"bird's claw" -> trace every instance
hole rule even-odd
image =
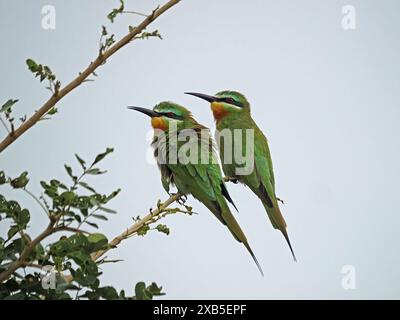
[[[238,182],[238,179],[233,177],[226,176],[225,178],[224,176],[224,181],[227,182],[231,182],[235,184],[239,183]]]
[[[182,196],[177,200],[178,204],[181,204],[179,205],[184,206],[187,200],[187,196],[183,194],[184,195],[180,195]]]
[[[285,204],[285,202],[281,199],[277,197],[276,198],[277,201],[283,203],[281,204]]]
[[[184,206],[187,200],[187,196],[184,194],[182,194],[176,201],[179,205]],[[178,194],[176,193],[170,193],[170,196],[175,196]]]

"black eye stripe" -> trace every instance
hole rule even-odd
[[[182,119],[182,117],[177,115],[172,112],[160,112],[158,113],[169,118],[180,120]]]
[[[219,101],[222,102],[228,103],[236,106],[241,108],[243,107],[242,103],[239,102],[230,97],[225,97],[227,98],[220,98]]]

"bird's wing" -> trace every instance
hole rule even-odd
[[[225,222],[221,215],[221,211],[218,197],[224,197],[236,208],[235,204],[230,196],[223,180],[221,170],[219,165],[217,162],[217,157],[214,152],[214,150],[207,150],[207,153],[211,151],[210,158],[211,163],[201,163],[199,154],[198,161],[199,163],[178,164],[174,165],[169,164],[168,167],[172,174],[175,183],[177,187],[190,192],[195,198],[202,202],[216,215],[219,220],[225,224]]]
[[[260,130],[255,130],[254,142],[255,144],[255,152],[254,161],[255,165],[254,172],[255,176],[258,181],[258,185],[256,190],[252,188],[261,199],[274,228],[280,230],[284,236],[288,244],[294,259],[296,262],[296,257],[293,249],[286,229],[287,225],[279,207],[275,192],[275,182],[273,170],[272,161],[267,139]]]
[[[245,235],[240,226],[231,212],[227,204],[226,199],[234,205],[224,183],[220,167],[218,163],[204,164],[184,164],[168,165],[173,174],[175,183],[178,189],[181,187],[188,191],[197,199],[205,205],[230,231],[236,240],[244,244],[247,249],[260,270],[261,274],[263,274],[262,270],[249,244]]]
[[[254,162],[255,160],[255,171],[257,176],[259,180],[262,184],[271,200],[276,200],[275,191],[275,180],[273,170],[272,160],[269,148],[267,139],[261,131],[257,130],[254,137],[255,149]]]
[[[274,227],[282,230],[286,228],[286,224],[280,212],[275,193],[275,183],[273,171],[272,162],[267,140],[263,133],[259,130],[254,130],[254,167],[252,173],[241,177],[241,181],[250,187],[255,194],[261,199],[265,207]]]
[[[267,140],[263,133],[254,125],[257,128],[254,131],[254,158],[248,158],[248,160],[254,162],[253,171],[247,175],[240,176],[240,180],[250,187],[255,192],[262,195],[265,194],[263,200],[266,202],[273,202],[275,198],[275,183],[272,162]],[[243,138],[242,143],[242,150],[246,150],[246,143],[250,143],[250,141],[245,141]]]
[[[161,180],[163,187],[167,193],[169,193],[170,185],[174,183],[173,178],[172,172],[171,171],[168,167],[168,166],[164,164],[160,164],[159,167],[161,175]]]

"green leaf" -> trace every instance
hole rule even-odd
[[[100,202],[95,198],[96,195],[92,196],[91,196],[89,200],[90,204],[94,207],[100,206]]]
[[[72,169],[70,166],[66,165],[64,165],[65,169],[70,177],[72,177],[73,176]]]
[[[19,177],[14,179],[10,182],[11,186],[16,189],[21,188],[23,188],[28,184],[29,180],[27,176],[28,176],[28,172],[24,171],[26,172],[21,173]]]
[[[0,262],[2,262],[5,254],[4,253],[5,249],[4,245],[4,241],[0,236]]]
[[[0,109],[0,112],[9,112],[7,113],[11,112],[11,109],[14,104],[15,104],[20,100],[16,99],[18,100],[9,99],[8,101],[4,103]]]
[[[32,59],[28,59],[27,58],[26,63],[28,67],[31,72],[36,72],[38,71],[38,67],[39,67],[37,63],[33,60]]]
[[[94,193],[97,193],[96,190],[89,186],[86,182],[80,181],[78,184],[88,190]]]
[[[78,214],[74,214],[73,216],[75,220],[79,223],[83,222],[82,221],[82,219],[80,215]]]
[[[157,225],[155,229],[160,232],[165,234],[168,235],[170,234],[170,230],[167,226],[163,224],[158,224],[160,225]]]
[[[137,300],[143,300],[144,292],[146,286],[144,282],[138,282],[135,287],[135,296]]]
[[[121,191],[121,189],[116,189],[118,190],[114,191],[108,196],[107,197],[105,202],[107,202],[116,197]]]
[[[90,257],[86,251],[87,250],[82,250],[83,248],[82,249],[73,251],[67,252],[67,256],[72,259],[78,264],[82,266],[83,265],[88,262],[89,259],[90,261]]]
[[[155,296],[160,296],[165,294],[161,292],[162,288],[163,287],[158,287],[156,283],[153,283],[147,287],[146,286],[144,282],[140,282],[136,284],[135,289],[135,296],[136,300],[150,300]]]
[[[108,19],[113,23],[117,15],[123,13],[124,9],[124,1],[122,0],[120,0],[120,4],[121,4],[119,8],[113,9],[107,16]]]
[[[45,251],[43,245],[39,243],[39,244],[36,245],[33,251],[32,256],[33,260],[39,260],[43,259],[45,255]]]
[[[10,239],[15,235],[15,234],[19,232],[19,227],[16,225],[12,225],[14,226],[11,226],[7,234],[9,240]]]
[[[103,160],[106,156],[114,151],[114,149],[112,148],[107,148],[105,152],[98,155],[96,157],[93,163],[92,162],[92,166]]]
[[[77,179],[77,177],[73,175],[72,168],[69,166],[65,164],[64,166],[67,173],[73,180],[74,181],[78,180]]]
[[[120,297],[117,292],[116,289],[110,286],[108,286],[104,287],[98,288],[92,291],[88,291],[81,297],[86,297],[90,300],[98,300],[102,298],[106,300],[115,300],[120,298]]]
[[[86,221],[85,223],[97,229],[99,228],[97,224],[95,223],[91,223],[93,222]]]
[[[54,187],[61,188],[65,190],[69,190],[68,189],[64,184],[57,180],[56,179],[52,179],[50,182],[50,185]]]
[[[166,294],[161,292],[162,290],[162,286],[158,287],[156,283],[153,282],[153,283],[146,288],[146,290],[152,294],[154,296],[159,296],[164,295]]]
[[[92,214],[92,217],[96,218],[101,220],[108,221],[108,218],[106,216],[97,214]]]
[[[42,187],[45,191],[46,196],[47,195],[55,201],[57,198],[58,200],[58,186],[61,186],[61,183],[60,185],[54,182],[55,180],[51,180],[53,181],[49,184],[48,185],[45,181],[41,181],[40,183]],[[62,187],[65,188],[65,186]]]
[[[5,175],[4,171],[0,171],[0,185],[5,184],[7,180]]]
[[[64,205],[68,205],[72,204],[75,198],[75,193],[71,191],[65,191],[67,192],[63,192],[60,196],[62,200]]]
[[[47,115],[53,115],[57,113],[58,113],[58,109],[55,107],[51,108],[47,113]]]
[[[92,168],[88,170],[84,173],[91,175],[100,175],[106,173],[106,171],[101,171],[100,169],[96,168]]]
[[[115,210],[100,206],[99,209],[100,210],[106,212],[106,213],[115,214],[117,213]]]
[[[119,298],[119,296],[115,288],[111,287],[112,286],[109,286],[105,287],[99,288],[96,290],[100,293],[101,297],[107,300],[114,300]]]
[[[28,210],[27,209],[23,209],[17,216],[15,220],[15,221],[18,225],[20,229],[25,229],[30,220],[30,214]]]
[[[51,69],[47,66],[44,66],[43,69],[45,73],[45,74],[49,75],[53,74],[52,73]]]
[[[106,237],[102,234],[98,233],[93,233],[88,236],[87,239],[91,245],[91,252],[94,252],[104,248],[108,243],[108,241]]]
[[[141,236],[145,236],[150,229],[149,225],[146,224],[142,226],[137,232],[138,235]]]
[[[150,38],[151,37],[157,37],[162,40],[163,39],[161,35],[158,30],[156,30],[152,32],[142,32],[139,36],[140,39],[146,39],[146,40]]]
[[[86,163],[81,157],[80,158],[78,154],[75,154],[75,156],[78,161],[83,169],[84,170],[86,170]]]

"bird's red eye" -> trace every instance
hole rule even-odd
[[[225,101],[230,104],[234,104],[235,102],[233,98],[226,98]]]
[[[173,112],[170,112],[166,115],[169,115],[167,116],[172,118],[176,116],[175,115]]]

